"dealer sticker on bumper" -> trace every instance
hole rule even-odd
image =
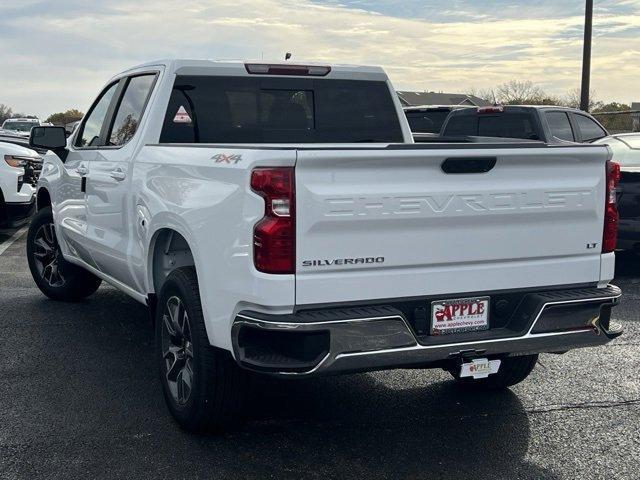
[[[476,297],[470,298],[444,300],[431,302],[431,335],[440,335],[472,331],[485,330],[489,328],[488,320],[489,302],[489,297]]]

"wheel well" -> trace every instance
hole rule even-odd
[[[51,205],[51,198],[49,193],[46,188],[39,188],[36,199],[36,207],[38,211]]]
[[[176,231],[169,229],[162,229],[157,234],[153,243],[152,270],[153,291],[157,295],[160,291],[169,274],[175,269],[186,266],[195,266],[195,264],[191,250],[185,238]]]

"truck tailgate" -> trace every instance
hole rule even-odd
[[[596,282],[600,281],[600,263],[604,213],[606,148],[597,146],[543,147],[505,147],[461,148],[452,146],[369,149],[301,149],[297,152],[296,175],[297,242],[296,301],[298,305],[434,295],[455,295],[462,293]]]

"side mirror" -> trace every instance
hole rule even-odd
[[[46,126],[33,126],[30,133],[29,144],[32,148],[33,147],[51,150],[57,153],[66,148],[67,140],[64,127]]]

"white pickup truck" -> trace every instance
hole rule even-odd
[[[402,108],[383,69],[370,67],[173,60],[144,64],[113,77],[68,141],[61,127],[34,127],[31,146],[48,149],[37,193],[37,210],[28,235],[28,259],[34,279],[44,294],[58,300],[76,300],[94,293],[103,279],[150,308],[155,320],[158,369],[168,407],[181,426],[192,431],[221,428],[239,417],[249,371],[291,378],[402,367],[447,369],[460,383],[501,389],[523,380],[535,367],[537,354],[603,344],[623,333],[610,314],[622,292],[612,285],[617,218],[615,191],[618,170],[606,146],[577,145],[549,146],[540,142],[432,143],[414,144]]]

